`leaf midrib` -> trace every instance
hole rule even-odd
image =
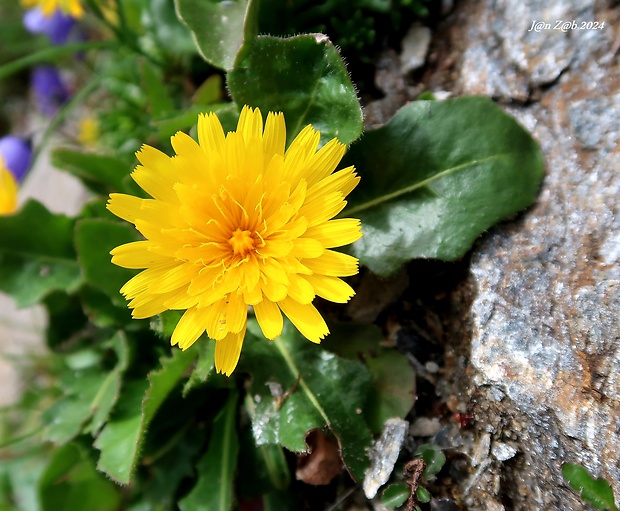
[[[287,349],[283,344],[281,338],[277,337],[273,342],[276,347],[284,359],[288,367],[295,379],[299,381],[299,385],[311,403],[317,410],[325,422],[328,427],[331,427],[331,422],[327,414],[319,402],[318,399],[309,387],[307,383],[301,375],[300,372]]]
[[[510,156],[513,153],[499,153],[485,158],[473,160],[444,170],[428,178],[396,191],[382,195],[374,199],[365,202],[361,204],[345,210],[347,216],[356,214],[371,208],[375,207],[409,193],[429,185],[435,181],[453,173],[463,170],[469,167],[497,159]]]

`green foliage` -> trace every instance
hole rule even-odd
[[[404,262],[414,258],[432,258],[454,260],[463,257],[480,234],[499,221],[519,212],[534,201],[543,176],[544,162],[539,146],[519,124],[491,101],[484,98],[458,98],[453,100],[412,102],[401,109],[387,125],[369,132],[351,148],[345,162],[355,165],[361,177],[360,185],[351,193],[347,215],[362,218],[364,237],[353,245],[352,252],[373,271],[381,275],[393,274]]]
[[[370,373],[361,363],[340,358],[308,342],[294,329],[288,325],[281,337],[272,342],[261,340],[255,326],[251,323],[249,327],[257,334],[257,338],[250,337],[246,342],[239,367],[252,375],[251,394],[255,401],[252,419],[254,437],[258,445],[279,444],[294,452],[307,452],[305,437],[310,430],[328,426],[338,439],[343,458],[350,473],[354,479],[361,480],[369,462],[365,450],[370,447],[372,438],[368,427],[359,413],[362,409],[371,379]]]
[[[198,478],[195,486],[192,490],[179,504],[181,511],[226,511],[231,509],[233,492],[233,479],[239,447],[239,443],[235,426],[236,422],[238,396],[233,391],[228,398],[226,403],[213,422],[213,431],[206,453],[197,464]]]
[[[235,2],[204,2],[200,0],[175,0],[176,9],[180,18],[191,30],[199,50],[204,59],[215,67],[226,70],[232,69],[238,54],[244,45],[248,45],[258,32],[255,12],[258,2],[254,0],[242,0]]]
[[[306,0],[295,0],[284,2],[277,0],[261,0],[259,12],[259,25],[261,32],[281,36],[290,36],[300,33],[326,33],[345,53],[348,59],[368,61],[370,55],[379,50],[383,39],[407,28],[416,20],[424,20],[428,15],[427,0],[352,0],[345,2],[338,0],[325,0],[310,2]]]
[[[228,75],[228,84],[232,95],[237,104],[259,107],[264,114],[270,111],[284,111],[287,126],[287,138],[289,143],[306,125],[311,124],[320,131],[323,143],[335,137],[347,145],[358,138],[362,130],[362,114],[355,90],[337,50],[325,35],[304,35],[283,39],[261,35],[254,39],[246,58],[238,62],[235,67]]]
[[[54,167],[65,171],[77,177],[95,193],[103,194],[113,192],[131,192],[127,185],[128,169],[130,162],[116,157],[105,155],[100,155],[64,148],[58,148],[51,153],[51,162]]]
[[[391,484],[385,488],[382,494],[381,503],[388,508],[392,509],[397,508],[403,505],[407,500],[411,492],[409,488],[404,484]]]
[[[581,495],[582,499],[596,508],[612,511],[619,510],[615,503],[613,492],[610,485],[605,479],[601,478],[594,479],[585,468],[579,465],[567,463],[562,464],[562,474],[565,479],[573,490]]]
[[[98,436],[94,446],[101,451],[98,468],[107,474],[112,479],[122,484],[128,484],[131,480],[132,474],[139,459],[139,452],[144,439],[146,429],[165,399],[179,382],[183,374],[194,361],[197,352],[175,350],[170,358],[161,360],[161,369],[151,372],[147,381],[132,381],[125,384],[117,411]]]
[[[28,201],[18,213],[12,216],[0,217],[0,290],[10,294],[19,306],[31,305],[42,299],[54,290],[73,291],[81,284],[80,270],[73,246],[73,231],[74,221],[63,215],[52,214],[36,201]]]
[[[446,459],[445,455],[441,449],[441,448],[433,444],[424,444],[417,447],[415,455],[423,459],[425,463],[425,468],[423,473],[423,477],[428,480],[435,476],[441,470],[445,463]]]

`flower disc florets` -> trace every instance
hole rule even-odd
[[[136,318],[147,318],[169,309],[186,311],[173,332],[171,342],[186,350],[203,332],[216,341],[215,363],[218,371],[230,374],[236,366],[245,334],[248,305],[252,305],[263,334],[271,340],[281,334],[283,326],[282,311],[306,338],[317,343],[330,331],[312,302],[317,295],[331,301],[345,303],[355,294],[352,288],[338,277],[357,274],[358,259],[329,249],[353,242],[361,236],[360,221],[353,219],[331,219],[346,206],[345,197],[359,182],[352,166],[333,173],[344,153],[344,145],[334,138],[317,151],[320,135],[311,125],[304,128],[285,151],[286,132],[283,114],[269,113],[264,126],[260,110],[243,107],[236,132],[225,135],[216,114],[201,115],[198,121],[198,143],[180,131],[170,140],[177,155],[171,158],[148,145],[136,153],[140,163],[131,176],[153,199],[145,199],[113,193],[107,206],[114,214],[134,224],[146,240],[122,245],[111,252],[115,264],[128,268],[145,269],[121,288]]]

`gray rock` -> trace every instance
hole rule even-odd
[[[540,142],[546,158],[547,174],[536,205],[513,221],[498,226],[481,238],[472,253],[469,279],[452,294],[456,317],[448,320],[447,374],[455,375],[440,392],[444,397],[458,395],[474,416],[475,442],[463,446],[472,461],[472,475],[462,489],[462,500],[469,510],[484,510],[510,502],[510,511],[588,509],[562,479],[561,463],[577,463],[610,482],[616,495],[620,496],[620,218],[617,201],[620,196],[620,82],[619,61],[620,5],[613,3],[567,0],[542,3],[531,0],[464,0],[448,21],[455,63],[453,88],[461,95],[482,94],[505,100],[506,107]],[[558,19],[605,22],[605,30],[555,30],[527,31],[535,19],[553,23]],[[430,84],[446,82],[429,77]],[[468,333],[469,342],[463,343],[464,332]]]
[[[398,418],[393,418],[386,421],[384,427],[381,437],[377,440],[370,453],[370,466],[367,471],[363,483],[363,489],[365,494],[368,499],[373,499],[376,495],[380,487],[386,483],[391,475],[405,440],[405,436],[409,428],[409,422]]]
[[[422,67],[426,61],[426,57],[431,39],[431,32],[429,28],[415,23],[409,30],[402,41],[402,51],[400,55],[401,73],[404,75]]]
[[[588,0],[556,0],[552,2],[541,2],[534,0],[512,1],[481,0],[468,3],[462,14],[463,31],[458,36],[463,42],[461,84],[463,91],[505,99],[528,100],[533,89],[552,83],[577,59],[590,54],[605,36],[603,31],[572,29],[573,20],[580,27],[581,22],[596,21],[594,3]],[[568,29],[566,23],[572,24]]]

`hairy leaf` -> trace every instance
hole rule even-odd
[[[344,144],[349,144],[360,136],[362,129],[362,114],[355,89],[349,77],[339,53],[327,37],[321,34],[295,36],[285,39],[261,35],[255,39],[246,59],[238,63],[228,75],[228,83],[231,94],[237,104],[258,107],[265,116],[269,111],[283,111],[287,125],[287,136],[289,143],[306,125],[311,124],[321,132],[322,143],[336,137]]]
[[[343,214],[362,219],[364,236],[352,246],[352,252],[374,272],[383,275],[394,273],[403,263],[414,258],[436,258],[444,260],[454,260],[462,257],[481,233],[497,222],[519,212],[534,201],[543,175],[544,162],[541,150],[525,129],[489,99],[472,97],[441,101],[416,101],[405,106],[383,127],[367,132],[346,157],[346,163],[355,165],[361,177],[360,184],[349,197],[349,206]]]
[[[244,45],[248,45],[258,32],[257,17],[257,0],[219,1],[187,0],[175,0],[177,15],[190,29],[200,53],[204,59],[212,65],[224,70],[228,70],[232,68],[239,52],[243,50]]]
[[[193,362],[197,354],[196,350],[181,351],[175,348],[171,357],[162,360],[160,369],[149,374],[148,381],[132,381],[125,385],[117,405],[118,410],[104,428],[94,444],[101,452],[98,465],[98,469],[103,471],[120,484],[128,484],[139,460],[141,447],[146,430],[162,403],[179,382],[187,369]]]
[[[370,432],[363,419],[362,410],[369,386],[371,377],[365,366],[355,361],[342,359],[305,339],[288,324],[282,335],[274,341],[260,340],[248,336],[239,367],[253,376],[251,394],[255,401],[255,411],[252,419],[254,435],[258,445],[278,443],[294,452],[307,452],[305,437],[310,430],[327,426],[331,429],[338,439],[344,461],[351,475],[357,480],[361,480],[368,465],[368,457],[366,451],[372,440]],[[252,322],[250,328],[255,329],[256,325]]]
[[[579,465],[568,463],[562,464],[562,474],[573,490],[580,494],[583,499],[598,509],[614,511],[618,510],[614,500],[614,496],[610,484],[602,478],[594,479],[585,468]]]
[[[74,221],[63,215],[52,214],[38,202],[30,200],[26,203],[18,213],[0,217],[0,289],[13,297],[18,306],[29,306],[39,301],[54,290],[73,292],[81,282],[80,269],[77,263],[73,240]]]
[[[207,451],[197,465],[198,480],[191,492],[179,502],[179,508],[183,511],[227,511],[231,509],[233,498],[233,478],[236,466],[239,447],[239,442],[236,429],[236,422],[238,395],[233,391],[213,423],[213,431]]]

